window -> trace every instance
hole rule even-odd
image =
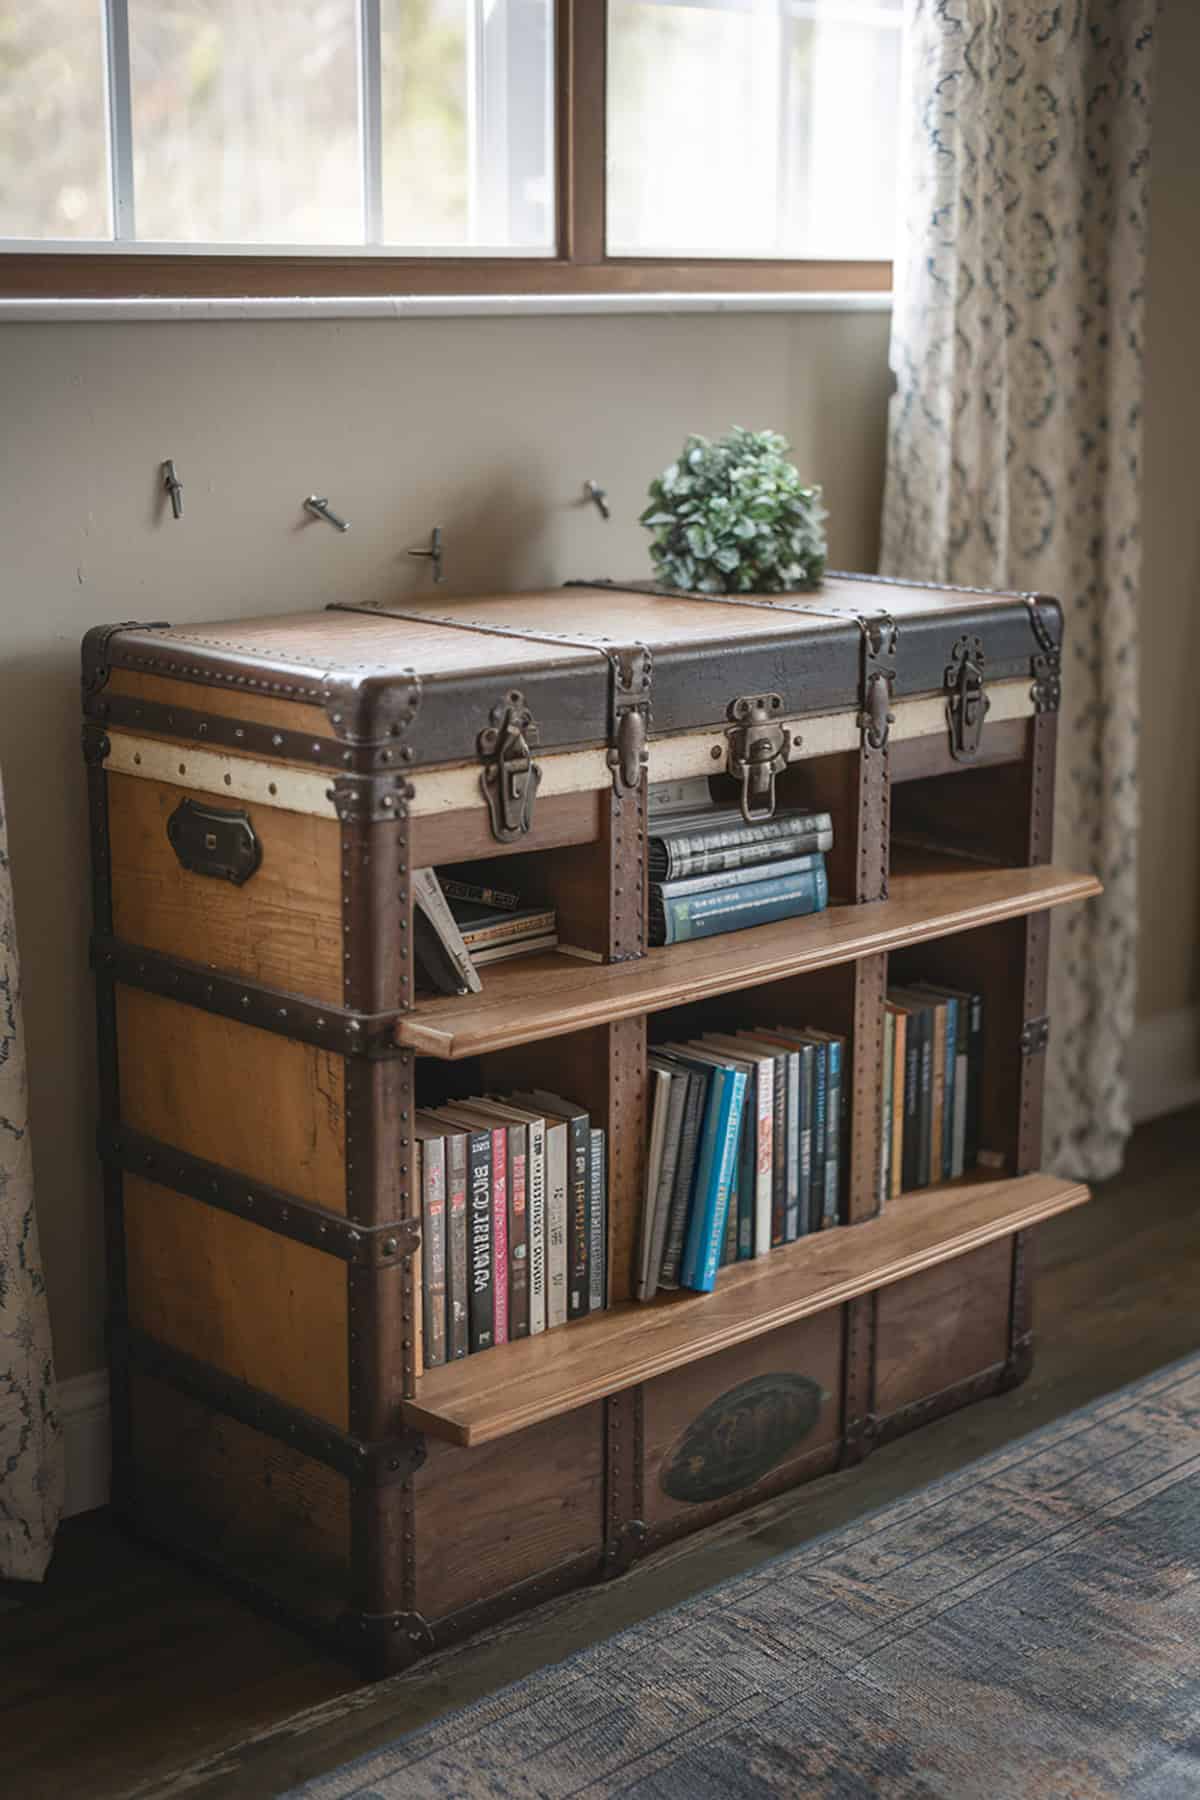
[[[34,293],[293,294],[456,291],[573,291],[660,288],[884,287],[889,285],[903,0],[501,0],[12,0],[0,10],[0,291]]]

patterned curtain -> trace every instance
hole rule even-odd
[[[19,970],[3,793],[0,786],[0,1578],[40,1580],[48,1564],[63,1502],[63,1454],[56,1402],[48,1312],[35,1217]]]
[[[1138,676],[1136,609],[1139,584],[1142,352],[1153,24],[1158,0],[909,0],[908,212],[898,264],[892,359],[897,382],[890,420],[882,561],[884,572],[922,579],[1056,594],[1067,614],[1054,859],[1096,872],[1106,884],[1103,898],[1057,922],[1052,970],[1047,1162],[1092,1180],[1116,1171],[1130,1126],[1126,1062],[1135,1002]]]

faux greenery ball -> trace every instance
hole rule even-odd
[[[821,582],[827,556],[821,488],[803,486],[785,438],[771,431],[754,432],[738,427],[716,442],[695,435],[688,438],[680,456],[650,486],[651,503],[639,519],[655,536],[650,551],[661,582],[672,587],[708,593],[765,593],[814,588]]]

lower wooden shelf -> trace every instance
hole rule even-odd
[[[912,1275],[1086,1202],[1090,1191],[1080,1184],[1039,1173],[1014,1178],[966,1180],[904,1195],[875,1220],[808,1238],[763,1258],[725,1268],[712,1295],[666,1295],[649,1304],[628,1303],[561,1329],[500,1347],[422,1375],[417,1397],[403,1403],[404,1422],[431,1435],[465,1446],[504,1437],[728,1347]]]

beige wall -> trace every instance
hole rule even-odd
[[[99,1187],[91,1141],[95,1113],[83,773],[78,748],[77,641],[90,623],[131,618],[180,621],[427,590],[429,576],[403,552],[443,525],[451,592],[648,572],[644,532],[634,523],[649,477],[669,460],[686,432],[772,424],[790,434],[802,472],[826,483],[834,564],[872,568],[876,558],[887,386],[887,315],[766,315],[486,320],[7,326],[0,329],[0,541],[4,545],[0,737],[25,984],[38,1201],[60,1374],[68,1377],[102,1363],[103,1282]],[[162,515],[155,483],[159,462],[172,455],[186,486],[183,522]],[[353,521],[348,536],[300,520],[299,501],[316,490]],[[615,517],[608,525],[577,499],[588,476],[608,487]],[[577,602],[564,593],[564,625]]]
[[[1142,758],[1141,914],[1139,968],[1139,1015],[1146,1018],[1195,1006],[1200,997],[1200,764],[1194,646],[1200,627],[1200,459],[1197,454],[1200,387],[1200,112],[1194,87],[1200,66],[1200,5],[1177,4],[1165,7],[1160,21],[1151,192],[1151,229],[1148,295],[1143,528],[1144,566],[1141,612]]]

